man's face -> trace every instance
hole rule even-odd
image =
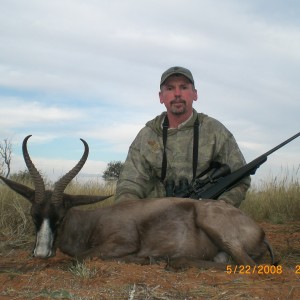
[[[192,113],[192,109],[193,101],[197,101],[197,91],[194,87],[192,83],[184,76],[176,75],[172,75],[174,76],[170,76],[162,86],[159,95],[160,99],[160,103],[164,104],[168,112],[169,112],[175,115],[182,115],[186,114],[188,117]]]

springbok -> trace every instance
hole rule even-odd
[[[197,200],[185,198],[160,198],[154,199],[132,200],[92,210],[80,210],[74,206],[95,203],[111,196],[71,195],[64,193],[66,186],[79,172],[87,159],[89,150],[88,144],[81,138],[85,149],[82,157],[75,167],[55,183],[53,191],[46,190],[42,177],[31,160],[27,148],[27,141],[31,136],[27,136],[23,142],[22,149],[25,162],[34,182],[34,189],[6,178],[0,177],[8,186],[31,202],[31,215],[36,228],[36,241],[32,256],[46,258],[55,255],[55,249],[59,248],[64,253],[77,258],[98,257],[102,259],[113,259],[144,264],[150,263],[154,259],[167,259],[171,268],[179,268],[185,266],[214,266],[218,260],[225,263],[222,254],[230,255],[236,264],[243,265],[255,265],[268,249],[273,261],[273,255],[262,228],[240,210],[222,201],[208,200]]]

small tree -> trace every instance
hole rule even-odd
[[[120,161],[111,161],[113,162],[109,162],[106,169],[103,173],[102,178],[106,181],[117,181],[119,177],[124,164]]]
[[[10,140],[6,139],[4,139],[3,142],[0,142],[0,174],[1,174],[7,178],[9,176],[11,168],[11,160],[12,148],[12,144]]]
[[[22,170],[24,171],[19,171],[15,173],[11,174],[10,179],[18,182],[28,182],[33,183],[32,178],[28,170]]]

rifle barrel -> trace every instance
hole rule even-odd
[[[266,155],[267,156],[276,151],[280,148],[287,144],[293,140],[300,136],[300,132],[298,132],[298,133],[288,139],[275,147],[270,150],[263,155]]]

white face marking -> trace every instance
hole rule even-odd
[[[36,243],[35,248],[33,254],[36,257],[44,258],[48,257],[52,255],[52,249],[54,237],[52,232],[50,228],[50,224],[49,219],[44,219],[39,231],[37,232]]]

